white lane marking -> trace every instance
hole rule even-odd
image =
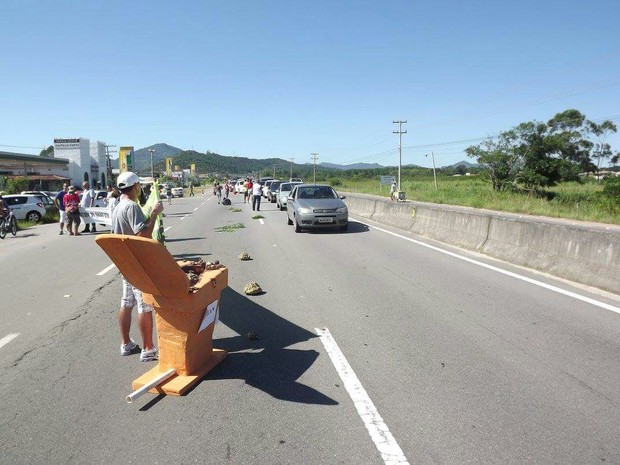
[[[520,275],[467,257],[418,241],[367,223],[356,220],[360,223],[383,232],[408,241],[467,262],[492,270],[497,272],[526,282],[576,299],[616,313],[620,314],[620,308],[573,292]]]
[[[263,219],[259,219],[260,224],[265,224]]]
[[[188,216],[185,216],[181,218],[180,221],[182,221]]]
[[[168,227],[164,229],[164,233],[165,232],[172,228],[172,226],[168,226]]]
[[[112,269],[115,268],[115,264],[112,264],[110,265],[98,273],[97,272],[97,276],[101,276],[105,274]]]
[[[0,340],[0,348],[1,348],[19,336],[19,333],[14,333],[6,336],[1,339]]]
[[[193,211],[197,211],[199,207],[197,207],[193,209]]]
[[[374,443],[386,464],[408,464],[407,459],[378,412],[338,345],[327,328],[315,328],[336,370],[352,400]]]

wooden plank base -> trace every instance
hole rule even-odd
[[[210,371],[227,356],[227,351],[222,349],[214,349],[211,356],[208,360],[206,364],[200,372],[194,375],[187,376],[181,375],[176,375],[157,387],[150,389],[148,392],[155,394],[161,394],[181,396],[188,390],[197,383]],[[136,390],[149,383],[149,382],[162,374],[158,366],[149,371],[133,381],[131,389]]]

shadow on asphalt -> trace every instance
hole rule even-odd
[[[303,229],[301,233],[322,234],[334,234],[332,233],[341,234],[349,234],[362,233],[370,231],[370,229],[367,225],[353,221],[349,220],[348,229],[347,231],[341,231],[336,228],[316,229]]]
[[[313,388],[297,382],[298,378],[310,368],[320,354],[314,350],[299,350],[286,347],[318,337],[317,335],[298,326],[268,310],[247,297],[227,288],[221,294],[220,321],[239,334],[238,336],[214,340],[214,348],[226,349],[229,353],[225,360],[202,380],[198,385],[211,379],[244,379],[246,383],[278,399],[299,403],[325,405],[338,405],[336,401]],[[251,332],[259,338],[250,340],[248,336]],[[257,352],[238,352],[254,350]]]
[[[166,238],[165,242],[181,242],[185,241],[202,240],[207,239],[204,237],[184,237],[186,238],[170,239]]]

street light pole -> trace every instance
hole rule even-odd
[[[153,155],[156,150],[157,149],[149,149],[151,161],[151,176],[154,180],[154,172],[153,159]]]
[[[436,190],[438,190],[437,180],[436,173],[435,161],[434,157],[434,153],[435,152],[431,151],[432,156],[433,170],[434,178],[434,182]]]
[[[290,159],[290,179],[292,179],[293,169],[293,164],[294,158],[290,158],[289,161]]]

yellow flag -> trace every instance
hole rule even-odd
[[[150,194],[145,204],[142,208],[144,213],[147,218],[155,205],[161,201],[159,190],[159,186],[156,180],[152,185]],[[156,217],[155,225],[153,229],[152,238],[163,244],[165,243],[164,227],[163,226],[162,214],[161,213]]]

